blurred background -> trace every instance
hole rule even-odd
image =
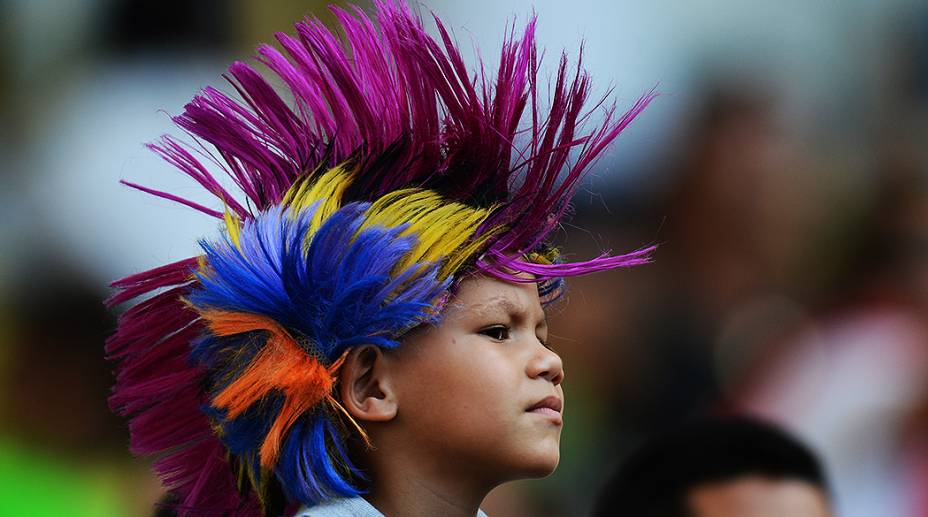
[[[699,415],[737,412],[765,416],[798,434],[822,456],[831,479],[838,515],[928,517],[928,5],[912,0],[694,2],[434,0],[419,5],[442,16],[466,52],[477,46],[492,64],[508,19],[523,23],[536,10],[549,73],[561,48],[574,55],[585,40],[585,62],[601,95],[611,88],[621,108],[655,85],[663,93],[614,144],[575,200],[577,215],[558,237],[575,259],[660,242],[654,265],[572,281],[568,304],[555,310],[553,344],[566,361],[568,409],[559,470],[547,479],[509,484],[492,493],[484,508],[495,516],[583,516],[607,474],[644,438]],[[322,2],[307,0],[74,0],[9,0],[0,4],[0,390],[0,516],[146,516],[162,492],[146,461],[129,457],[126,427],[105,406],[112,378],[103,356],[103,339],[115,326],[115,316],[102,308],[109,281],[196,253],[196,238],[216,232],[215,222],[195,211],[119,186],[121,178],[202,200],[198,188],[141,146],[172,129],[169,120],[204,85],[224,87],[223,68],[307,13],[331,21]]]

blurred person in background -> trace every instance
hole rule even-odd
[[[654,437],[632,453],[601,490],[594,517],[827,517],[831,515],[828,484],[821,465],[813,452],[799,441],[774,425],[748,417],[718,417],[694,422]]]
[[[834,210],[830,215],[831,224],[813,251],[826,258],[819,276],[826,279],[804,318],[750,359],[728,390],[737,407],[772,418],[800,434],[821,452],[832,473],[840,514],[847,517],[887,515],[928,516],[928,345],[928,119],[928,17],[924,11],[899,25],[881,69],[880,96],[873,108],[872,127],[868,128],[874,158],[867,165],[857,210]]]

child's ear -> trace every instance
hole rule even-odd
[[[388,421],[393,419],[397,412],[397,401],[390,382],[390,373],[385,360],[384,353],[379,347],[372,345],[361,345],[350,351],[340,370],[339,377],[339,387],[342,403],[347,411],[356,419],[367,421]]]

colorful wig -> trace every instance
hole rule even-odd
[[[532,19],[518,40],[512,32],[504,42],[495,81],[488,82],[482,65],[470,76],[450,34],[436,18],[440,42],[427,35],[420,20],[403,3],[377,2],[375,20],[356,8],[351,13],[333,8],[343,33],[335,35],[314,18],[297,23],[296,35],[276,34],[281,48],[260,45],[257,60],[277,76],[282,93],[247,63],[232,63],[227,77],[238,98],[207,87],[173,120],[194,138],[191,146],[167,136],[149,147],[216,197],[217,209],[132,183],[126,185],[186,205],[222,221],[222,236],[200,242],[204,254],[115,281],[110,306],[141,299],[121,315],[117,331],[107,342],[107,354],[116,364],[116,385],[109,403],[129,421],[133,453],[157,456],[154,467],[174,497],[179,515],[260,515],[274,496],[292,504],[312,505],[329,498],[360,494],[365,479],[346,454],[349,439],[367,439],[332,394],[342,360],[352,347],[363,344],[394,348],[408,329],[436,321],[456,282],[474,271],[513,281],[537,281],[544,300],[558,295],[561,277],[645,263],[653,248],[576,263],[562,263],[548,237],[564,215],[579,179],[599,154],[655,96],[649,92],[619,117],[614,108],[603,108],[603,122],[592,131],[582,132],[590,81],[579,65],[571,72],[562,56],[547,109],[538,102],[538,60]],[[211,169],[225,173],[244,197],[236,197],[220,184]]]

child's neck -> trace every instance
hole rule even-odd
[[[384,465],[376,473],[376,481],[366,499],[383,514],[392,517],[429,517],[437,515],[449,517],[474,517],[477,513],[480,504],[493,487],[475,483],[462,482],[462,480],[435,473],[425,474],[394,461],[392,465]]]

